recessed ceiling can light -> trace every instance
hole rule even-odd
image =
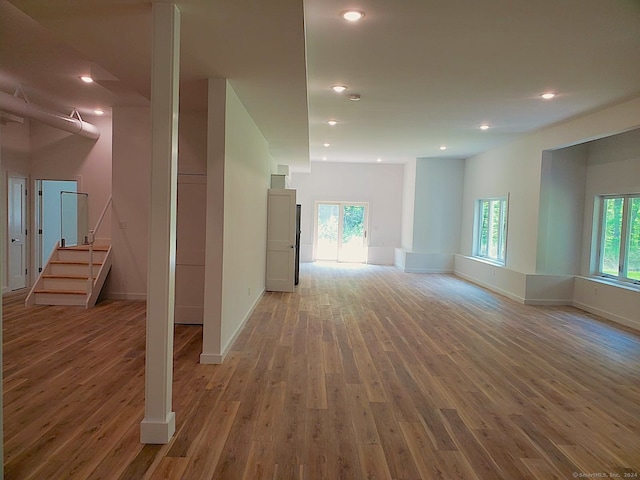
[[[546,92],[541,95],[541,98],[546,99],[546,100],[554,98],[556,94],[552,92]]]
[[[361,19],[366,15],[363,11],[352,9],[349,10],[341,11],[340,15],[342,18],[350,22],[355,22]]]
[[[80,77],[80,78],[83,82],[88,83],[93,83],[94,80],[93,80],[91,76],[85,75],[81,76]]]
[[[104,110],[100,109],[95,109],[94,112],[96,115],[103,115],[105,113]]]
[[[361,99],[361,95],[356,93],[349,95],[349,100],[354,101],[359,101]]]
[[[334,92],[339,93],[341,93],[345,91],[347,87],[345,85],[341,85],[339,84],[337,85],[333,85],[331,88]]]
[[[482,124],[478,127],[482,130],[487,130],[491,127],[490,126],[486,124]]]
[[[335,120],[330,120],[326,122],[331,126],[335,126],[338,122]]]
[[[323,146],[325,147],[329,147],[330,145],[330,143],[324,143]]]
[[[442,150],[446,150],[447,148],[447,147],[443,145],[439,147],[441,151]]]

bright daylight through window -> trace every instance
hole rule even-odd
[[[613,277],[622,280],[640,283],[640,195],[621,195],[617,196],[601,196],[600,236],[598,255],[598,273],[609,277]]]
[[[477,201],[476,224],[476,236],[475,255],[501,264],[505,264],[506,250],[507,212],[507,198],[504,197],[489,199],[482,199]]]

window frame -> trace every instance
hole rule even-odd
[[[509,195],[501,196],[480,198],[475,201],[474,216],[475,217],[474,228],[473,256],[484,261],[503,266],[506,265],[507,255],[508,222],[509,206]],[[492,217],[493,213],[491,207],[491,202],[500,202],[500,206],[498,224],[498,239],[497,250],[498,254],[495,258],[489,254],[489,238],[491,234]],[[487,240],[486,250],[482,246],[483,231],[483,215],[484,205],[488,203],[489,215],[486,234]]]
[[[640,202],[640,193],[627,193],[623,194],[601,194],[596,196],[598,207],[594,216],[596,219],[598,231],[596,250],[595,275],[626,284],[640,285],[640,280],[628,277],[628,270],[629,252],[631,229],[630,227],[632,211],[630,207],[632,199],[638,199]],[[607,210],[605,207],[605,201],[614,199],[622,199],[623,201],[621,220],[622,224],[620,228],[620,242],[618,262],[618,274],[616,275],[604,272],[605,231]]]

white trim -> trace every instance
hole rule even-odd
[[[110,292],[105,293],[105,298],[112,300],[120,300],[141,301],[146,301],[147,297],[146,293],[126,293]]]
[[[625,317],[618,315],[612,313],[589,305],[584,303],[574,301],[570,304],[575,307],[595,315],[597,315],[614,322],[631,328],[637,331],[638,327],[638,324]]]
[[[175,412],[169,412],[166,419],[163,421],[152,421],[143,419],[140,425],[140,442],[147,444],[168,444],[175,432]]]

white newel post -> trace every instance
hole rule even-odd
[[[141,443],[167,444],[175,432],[175,414],[172,410],[173,341],[175,290],[177,166],[179,71],[180,29],[180,12],[174,4],[153,2],[153,15],[152,92],[151,96],[152,136],[151,189],[147,292],[146,368],[145,379],[145,416],[141,424]]]

